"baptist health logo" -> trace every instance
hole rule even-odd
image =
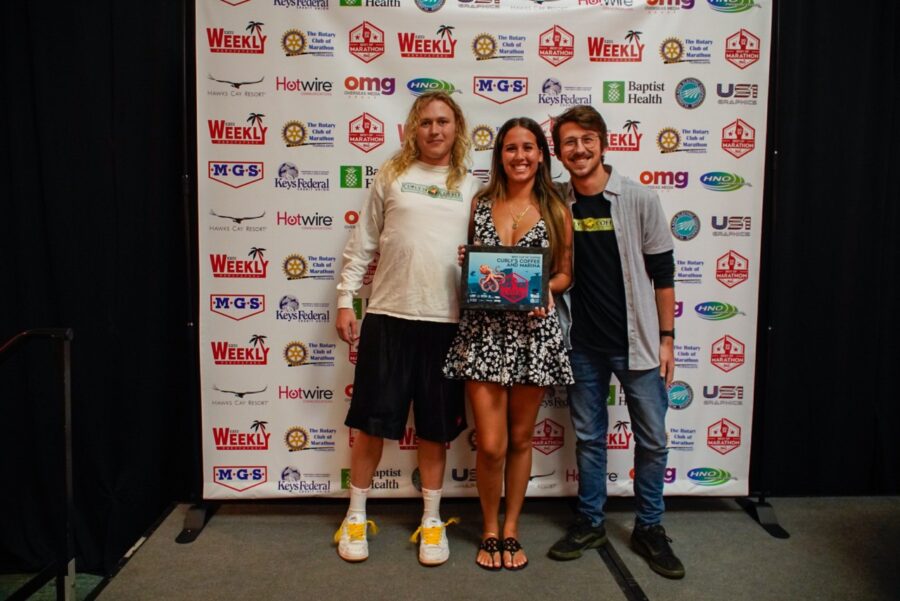
[[[370,188],[379,169],[371,166],[347,165],[341,165],[339,172],[339,179],[341,188],[357,189]]]

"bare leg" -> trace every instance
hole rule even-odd
[[[421,482],[423,488],[433,490],[441,490],[443,483],[444,473],[446,458],[446,448],[445,443],[441,442],[430,441],[419,438],[418,443],[418,464],[420,472]]]
[[[499,535],[499,509],[503,483],[503,469],[506,456],[508,439],[506,422],[508,394],[507,389],[495,383],[466,381],[466,391],[472,406],[475,421],[477,442],[476,463],[477,485],[483,516],[483,539]],[[480,565],[492,566],[491,556],[484,551],[479,551],[475,561]],[[499,567],[501,558],[497,556],[492,564]]]
[[[544,387],[525,385],[515,385],[510,389],[509,408],[509,446],[506,465],[506,508],[503,534],[504,538],[511,537],[518,538],[518,523],[531,473],[532,459],[532,440],[535,422],[545,391]],[[511,557],[509,553],[504,553],[504,566],[509,568],[523,565],[528,560],[523,550]]]
[[[372,436],[358,430],[351,453],[351,484],[358,488],[367,488],[371,485],[374,473],[381,459],[384,439],[380,437]]]

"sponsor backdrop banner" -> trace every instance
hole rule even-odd
[[[549,137],[551,118],[574,104],[591,103],[604,115],[610,130],[607,161],[621,173],[658,192],[675,241],[677,307],[676,380],[670,388],[668,494],[744,495],[748,488],[772,0],[196,0],[196,30],[202,425],[205,499],[343,495],[348,485],[353,432],[342,425],[352,392],[355,349],[339,341],[334,328],[336,286],[342,250],[380,165],[398,148],[405,116],[415,95],[431,89],[450,91],[468,116],[473,145],[471,169],[485,183],[496,130],[509,117],[526,115],[542,123]],[[575,495],[578,477],[565,389],[549,389],[534,428],[534,463],[529,495]],[[632,495],[634,438],[620,385],[610,385],[609,490],[612,495]],[[378,496],[417,495],[416,436],[411,423],[402,441],[387,444],[373,485]],[[471,427],[449,446],[445,490],[448,495],[475,495],[475,432]],[[553,175],[562,182],[569,176],[554,158]],[[364,289],[356,309],[361,320],[369,290]]]

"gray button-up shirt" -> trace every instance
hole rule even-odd
[[[659,323],[654,289],[644,263],[644,254],[658,254],[673,250],[672,238],[657,194],[626,177],[621,176],[609,165],[610,175],[603,195],[611,204],[611,215],[622,266],[627,314],[628,366],[630,370],[648,370],[659,366]],[[557,308],[567,348],[571,348],[571,329],[572,323],[569,294],[577,294],[577,280],[570,289],[557,300]],[[560,190],[570,210],[575,201],[574,189],[568,181]],[[592,261],[590,256],[575,256],[574,261]]]

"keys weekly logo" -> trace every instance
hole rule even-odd
[[[645,45],[640,43],[641,31],[629,30],[625,36],[625,44],[604,37],[588,36],[589,61],[594,62],[642,62]]]
[[[265,345],[266,335],[253,334],[246,345],[224,341],[210,341],[214,364],[219,365],[267,365],[267,360],[270,349]]]
[[[236,450],[247,451],[257,451],[268,450],[271,433],[266,431],[267,421],[254,420],[251,424],[249,433],[227,427],[213,427],[213,436],[216,449],[222,451],[232,451]]]
[[[213,277],[218,278],[239,278],[262,279],[266,277],[268,261],[264,259],[264,253],[266,249],[252,246],[247,256],[251,259],[241,259],[224,254],[210,254],[210,260]]]
[[[401,58],[429,58],[433,59],[454,58],[457,40],[453,38],[452,30],[456,27],[448,25],[440,25],[435,34],[435,38],[426,38],[424,34],[409,32],[397,32]]]
[[[208,119],[208,133],[211,144],[250,145],[265,145],[268,128],[263,125],[264,114],[256,113],[250,113],[246,121],[247,125],[241,125],[233,121],[228,121],[220,119]]]
[[[644,135],[639,132],[638,126],[641,122],[634,120],[627,120],[623,126],[623,132],[608,132],[608,138],[609,144],[608,151],[631,151],[635,152],[640,150],[641,139]]]
[[[245,33],[240,33],[222,28],[206,28],[209,51],[213,53],[248,54],[264,54],[267,37],[262,32],[263,22],[250,21],[245,28]]]

